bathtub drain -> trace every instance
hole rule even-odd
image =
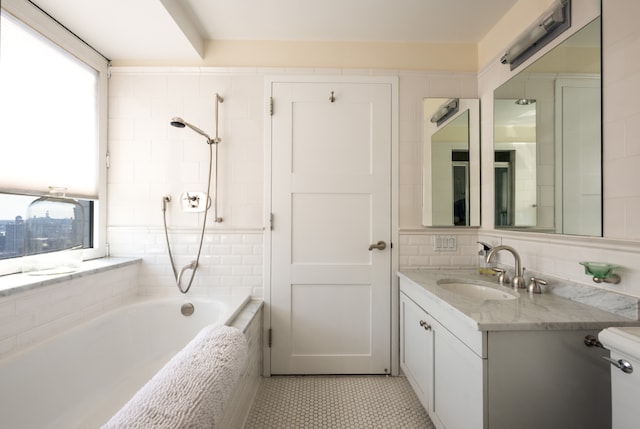
[[[184,303],[181,308],[181,313],[185,316],[190,316],[194,313],[195,309],[193,304],[191,303]]]

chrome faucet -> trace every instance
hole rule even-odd
[[[509,252],[513,255],[515,262],[515,270],[514,277],[511,282],[511,285],[515,288],[526,288],[524,277],[523,279],[524,270],[521,266],[520,256],[514,248],[510,246],[503,245],[499,245],[493,247],[488,253],[486,257],[486,261],[490,264],[495,255],[501,250],[505,250]]]

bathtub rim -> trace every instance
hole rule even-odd
[[[67,329],[58,332],[44,339],[13,350],[0,356],[0,368],[4,365],[20,359],[24,355],[61,337],[85,328],[92,323],[96,323],[101,319],[109,317],[115,313],[140,306],[150,305],[156,303],[170,303],[177,306],[190,301],[196,302],[201,301],[218,302],[225,306],[225,309],[217,323],[223,324],[229,326],[234,320],[243,310],[252,299],[251,294],[225,295],[201,295],[195,294],[178,296],[172,295],[162,295],[158,296],[150,295],[138,295],[118,306],[99,313],[92,317],[83,320],[79,323]]]

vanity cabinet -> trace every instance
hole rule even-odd
[[[478,330],[473,321],[455,310],[439,297],[432,295],[415,282],[401,277],[400,286],[400,360],[402,370],[438,429],[490,429],[591,428],[606,429],[611,427],[611,408],[610,377],[608,365],[601,357],[609,355],[606,349],[585,347],[584,340],[585,335],[597,335],[600,328],[588,329],[518,329],[515,325],[510,329]],[[530,304],[512,302],[513,309]]]
[[[439,323],[405,294],[401,293],[400,299],[401,311],[401,366],[418,397],[437,427],[452,428],[479,429],[483,428],[484,411],[483,406],[483,375],[485,371],[485,361]]]
[[[405,295],[401,293],[400,298],[400,311],[401,347],[400,354],[401,366],[419,400],[426,409],[430,410],[429,404],[433,401],[432,395],[433,377],[433,321],[429,315]]]

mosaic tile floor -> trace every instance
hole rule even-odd
[[[368,376],[274,376],[263,379],[253,406],[243,429],[325,429],[329,428],[352,429],[436,429],[404,377]]]

